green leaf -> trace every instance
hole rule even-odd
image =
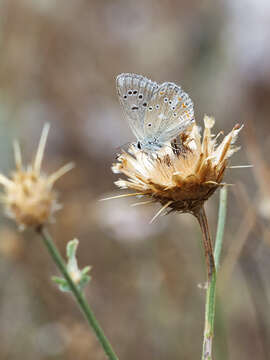
[[[79,286],[82,290],[89,281],[90,283],[91,277],[88,275],[84,275],[81,279],[79,283]]]
[[[83,276],[87,274],[91,269],[93,267],[89,266],[84,267],[81,271],[81,275]]]
[[[52,281],[59,285],[66,285],[67,283],[67,282],[64,278],[56,277],[58,276],[53,276],[52,279]]]
[[[60,285],[59,288],[62,292],[71,292],[71,290],[67,282],[65,285]]]
[[[67,281],[63,278],[58,277],[54,276],[53,278],[52,276],[52,280],[58,285],[59,285],[59,287],[60,291],[67,292],[72,290],[70,288]]]
[[[76,256],[76,253],[79,242],[77,239],[76,239],[69,241],[67,245],[66,252],[67,250],[67,257],[68,259],[73,258]]]

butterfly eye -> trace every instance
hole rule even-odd
[[[173,116],[176,117],[177,115],[177,113],[174,113]]]
[[[172,106],[172,110],[175,110],[175,106]]]
[[[150,110],[148,111],[150,111],[154,110],[153,109],[152,105],[151,107],[150,105],[148,109]]]
[[[147,124],[149,128],[150,127],[152,126],[152,123],[149,123]]]
[[[147,105],[147,103],[145,102],[142,104],[145,108]]]
[[[170,99],[169,104],[172,104],[172,101]]]
[[[127,99],[127,95],[124,95],[123,98],[126,99]]]
[[[132,95],[132,90],[129,90],[128,93],[128,95]]]
[[[164,98],[164,102],[168,102],[168,98]]]
[[[160,107],[158,103],[156,106],[156,109],[159,109]]]
[[[142,93],[141,95],[140,93],[138,96],[139,99],[142,99],[143,97]]]
[[[132,106],[131,110],[134,110],[132,111],[137,110],[138,110],[138,108],[135,104],[134,106]]]
[[[136,90],[135,90],[133,91],[133,95],[135,95],[139,92]]]
[[[141,150],[141,143],[139,141],[137,144],[138,149]]]

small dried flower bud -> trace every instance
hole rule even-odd
[[[164,210],[171,211],[177,211],[194,213],[198,211],[206,200],[213,194],[218,187],[224,185],[222,181],[228,160],[231,155],[239,149],[233,145],[242,127],[236,125],[228,135],[224,137],[223,141],[217,146],[217,137],[213,137],[211,130],[215,123],[214,119],[205,115],[204,122],[205,127],[202,142],[198,126],[195,124],[191,130],[185,133],[181,133],[175,143],[176,147],[165,146],[154,154],[149,154],[138,149],[132,145],[129,150],[129,154],[124,152],[117,158],[118,162],[113,165],[112,169],[114,173],[121,173],[127,176],[127,180],[120,179],[114,183],[122,189],[131,189],[137,191],[133,195],[145,198],[149,198],[154,202],[160,202],[163,206],[158,215]],[[126,196],[133,196],[130,193]]]
[[[19,144],[15,141],[14,146],[16,169],[12,174],[10,179],[0,173],[0,183],[4,188],[4,193],[1,200],[4,204],[7,215],[15,220],[18,225],[22,228],[34,226],[39,226],[51,220],[53,213],[61,208],[57,201],[56,193],[52,189],[55,182],[58,179],[73,167],[71,163],[64,166],[56,172],[49,176],[41,174],[41,165],[49,129],[49,124],[44,126],[35,159],[33,163],[25,169],[22,164],[21,155]]]

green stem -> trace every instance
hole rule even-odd
[[[220,191],[220,199],[219,206],[218,221],[216,237],[214,253],[215,264],[216,266],[216,270],[218,270],[220,261],[220,257],[222,246],[224,231],[226,219],[227,201],[227,193],[228,195],[227,187],[223,187]]]
[[[216,283],[216,269],[218,268],[223,238],[226,215],[227,194],[227,190],[225,187],[221,189],[220,198],[220,202],[218,224],[215,246],[215,256],[214,258],[212,247],[211,239],[206,215],[203,206],[195,215],[199,222],[202,231],[203,239],[207,268],[207,289],[206,293],[205,316],[204,332],[202,356],[202,360],[212,360],[212,346],[214,334],[215,303]]]
[[[52,238],[47,230],[43,227],[37,229],[37,231],[41,236],[46,247],[58,268],[67,281],[73,294],[75,297],[81,310],[89,324],[94,331],[105,352],[110,360],[118,360],[118,358],[114,352],[108,340],[104,334],[100,326],[84,296],[83,292],[79,290],[75,283],[73,281],[68,272],[64,261],[62,257],[56,247],[54,243]]]

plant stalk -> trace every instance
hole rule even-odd
[[[209,229],[206,214],[203,205],[195,215],[200,225],[202,233],[206,264],[207,268],[207,283],[205,311],[205,317],[204,330],[203,341],[202,360],[212,360],[212,347],[214,331],[214,325],[215,303],[216,275],[215,263],[214,258],[213,251]]]
[[[214,334],[215,305],[216,283],[216,272],[219,266],[219,263],[222,246],[225,225],[227,200],[227,189],[223,187],[220,193],[220,199],[218,221],[217,231],[214,254],[206,214],[203,206],[195,215],[198,220],[201,228],[207,268],[207,288],[206,292],[205,315],[204,332],[203,341],[202,360],[212,360],[212,346]]]
[[[211,238],[207,219],[205,211],[203,205],[199,210],[199,211],[195,213],[195,215],[200,225],[201,230],[202,232],[203,244],[207,269],[207,282],[210,283],[212,277],[214,273],[215,275],[215,263],[213,250]]]
[[[79,306],[87,321],[94,331],[98,339],[106,354],[110,360],[118,360],[118,358],[114,352],[111,345],[105,335],[88,303],[87,302],[83,293],[77,286],[73,281],[68,272],[64,261],[62,257],[56,247],[52,238],[46,228],[41,227],[36,230],[41,237],[48,251],[61,273],[64,277],[68,283],[73,294],[76,299]]]
[[[222,248],[222,244],[223,240],[225,225],[226,221],[227,203],[227,196],[228,192],[226,186],[225,186],[221,188],[220,193],[219,207],[218,220],[216,237],[215,242],[214,256],[215,262],[216,270],[217,272],[219,267],[220,261],[220,256]]]

